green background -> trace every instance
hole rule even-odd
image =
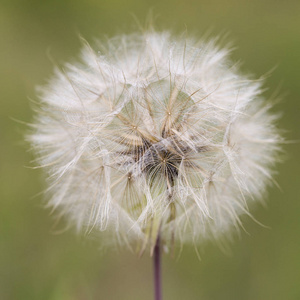
[[[123,31],[129,32],[137,27],[134,15],[143,25],[151,8],[156,19],[157,26],[179,32],[185,30],[197,36],[211,30],[213,35],[229,33],[228,41],[233,40],[236,49],[232,55],[233,60],[241,60],[243,70],[259,76],[276,67],[266,82],[266,97],[270,97],[274,92],[282,96],[282,100],[274,109],[284,114],[278,125],[286,131],[285,136],[288,141],[297,141],[285,145],[286,161],[278,167],[279,174],[276,178],[283,190],[273,187],[269,191],[267,208],[258,206],[254,212],[256,218],[272,230],[266,229],[247,219],[243,221],[249,234],[244,233],[232,243],[230,254],[225,254],[215,245],[206,245],[201,252],[201,262],[197,258],[193,247],[186,247],[177,260],[165,255],[163,259],[163,279],[165,299],[236,300],[300,300],[300,185],[299,176],[300,150],[299,146],[300,134],[299,118],[300,112],[300,1],[284,0],[254,0],[250,1],[218,0],[164,0],[160,1],[132,0],[81,1],[45,0],[0,0],[0,7],[0,115],[0,187],[1,191],[0,216],[0,299],[43,300],[100,299],[129,299],[152,299],[152,263],[147,254],[141,259],[124,249],[101,251],[90,240],[78,238],[70,231],[59,234],[53,234],[54,220],[42,206],[42,196],[38,194],[45,187],[40,171],[28,168],[33,157],[23,139],[27,127],[15,119],[30,123],[32,116],[29,98],[35,99],[35,87],[45,82],[52,74],[53,66],[48,53],[59,63],[75,58],[80,50],[79,33],[92,43],[94,37],[110,36]]]

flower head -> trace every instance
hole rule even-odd
[[[46,87],[41,88],[41,104],[30,139],[40,163],[48,172],[50,198],[48,203],[79,230],[108,232],[110,239],[131,245],[136,242],[142,252],[148,245],[153,248],[158,234],[166,245],[178,240],[182,242],[197,242],[207,239],[216,239],[231,228],[240,226],[239,216],[248,212],[248,206],[257,199],[261,199],[267,185],[272,179],[272,170],[280,138],[274,125],[276,117],[269,112],[270,105],[261,97],[261,81],[252,80],[240,74],[237,68],[228,58],[228,49],[218,49],[215,43],[174,38],[168,33],[148,33],[118,36],[100,45],[94,51],[86,42],[82,52],[82,62],[78,64],[67,64],[63,71],[57,69],[53,78]]]

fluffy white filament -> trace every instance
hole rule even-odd
[[[215,43],[174,38],[168,33],[149,33],[117,36],[93,50],[86,42],[82,50],[82,62],[78,64],[67,64],[63,70],[56,70],[55,75],[46,87],[41,88],[40,105],[30,139],[38,158],[38,164],[48,170],[49,188],[49,205],[80,230],[90,231],[106,231],[110,239],[131,245],[137,242],[139,252],[148,246],[153,247],[158,233],[166,245],[176,241],[197,243],[204,239],[216,239],[230,228],[241,226],[239,216],[248,212],[248,205],[261,197],[272,177],[272,170],[280,138],[274,125],[276,117],[269,112],[270,105],[261,97],[261,82],[252,80],[240,74],[236,67],[228,58],[228,50],[218,48]]]

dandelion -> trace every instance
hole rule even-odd
[[[155,253],[156,271],[159,267],[159,254],[161,246],[172,249],[176,243],[200,243],[204,240],[219,240],[224,234],[229,235],[235,227],[238,231],[241,226],[240,216],[244,214],[250,215],[248,207],[263,196],[268,184],[272,182],[273,168],[279,148],[280,137],[274,124],[278,116],[269,112],[271,105],[262,98],[262,82],[240,74],[238,67],[228,59],[229,50],[219,48],[214,41],[196,41],[192,39],[178,39],[166,32],[160,33],[150,32],[118,36],[96,46],[94,51],[85,41],[82,51],[82,63],[66,64],[63,70],[55,69],[55,75],[47,86],[40,89],[40,103],[30,138],[33,148],[37,154],[38,164],[47,170],[49,185],[49,206],[79,230],[88,233],[103,231],[103,239],[110,243],[124,244],[141,254],[147,249]]]

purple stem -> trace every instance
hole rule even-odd
[[[160,254],[161,251],[160,246],[161,248],[160,241],[160,236],[158,235],[155,246],[154,251],[153,259],[154,273],[154,288],[155,300],[162,300],[162,296],[161,279],[161,257],[160,259],[161,252]]]

